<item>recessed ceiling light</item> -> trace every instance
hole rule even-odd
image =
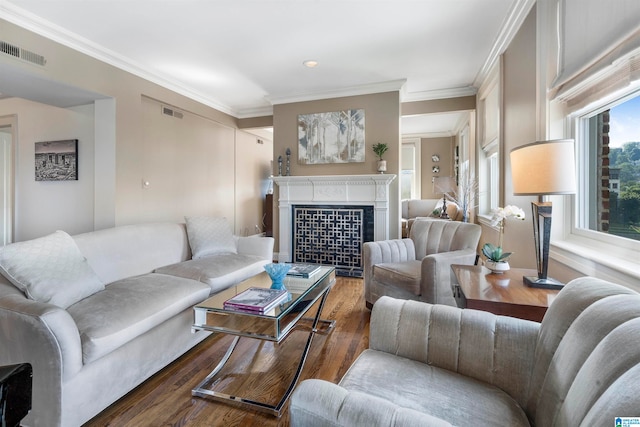
[[[318,62],[314,60],[307,60],[303,62],[303,65],[309,68],[313,68],[317,66],[318,64]]]

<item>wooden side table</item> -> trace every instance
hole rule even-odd
[[[537,276],[537,271],[529,269],[513,268],[502,274],[494,274],[488,269],[482,266],[452,265],[451,281],[454,294],[458,307],[476,309],[490,312],[499,315],[505,315],[540,322],[559,290],[553,290],[527,287],[523,281],[523,276]]]

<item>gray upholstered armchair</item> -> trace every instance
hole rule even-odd
[[[554,300],[541,323],[491,314],[485,312],[383,297],[376,303],[371,314],[369,346],[349,368],[338,384],[318,379],[309,379],[300,383],[292,395],[289,407],[291,427],[339,426],[396,427],[494,426],[527,427],[609,426],[618,417],[638,417],[640,410],[640,296],[630,289],[591,277],[582,277],[567,284]]]
[[[363,247],[365,302],[370,309],[381,296],[387,295],[395,298],[415,300],[438,304],[456,306],[450,282],[451,264],[473,265],[476,259],[477,247],[481,234],[481,227],[475,224],[431,219],[419,219],[412,225],[409,238],[364,243]]]

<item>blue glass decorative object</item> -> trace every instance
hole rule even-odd
[[[272,281],[271,289],[286,289],[284,285],[283,281],[287,273],[291,269],[291,264],[281,263],[272,263],[264,265],[264,268],[270,277]]]

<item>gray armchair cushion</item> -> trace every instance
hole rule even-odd
[[[505,392],[497,387],[451,371],[406,358],[400,357],[381,351],[365,350],[359,357],[342,379],[339,385],[351,392],[356,391],[387,400],[399,407],[410,409],[444,420],[456,426],[473,425],[502,425],[508,419],[508,426],[529,426],[527,416],[514,399]]]
[[[420,282],[421,280],[421,261],[411,261],[392,263],[383,263],[375,265],[373,269],[373,274],[376,280],[384,284],[396,286],[414,294],[416,296],[421,294]]]
[[[355,426],[416,427],[453,427],[450,423],[425,413],[397,405],[383,398],[378,398],[367,393],[348,390],[338,385],[320,380],[309,379],[301,383],[295,390],[290,403],[290,425],[295,426],[310,427],[347,426],[351,427]]]

